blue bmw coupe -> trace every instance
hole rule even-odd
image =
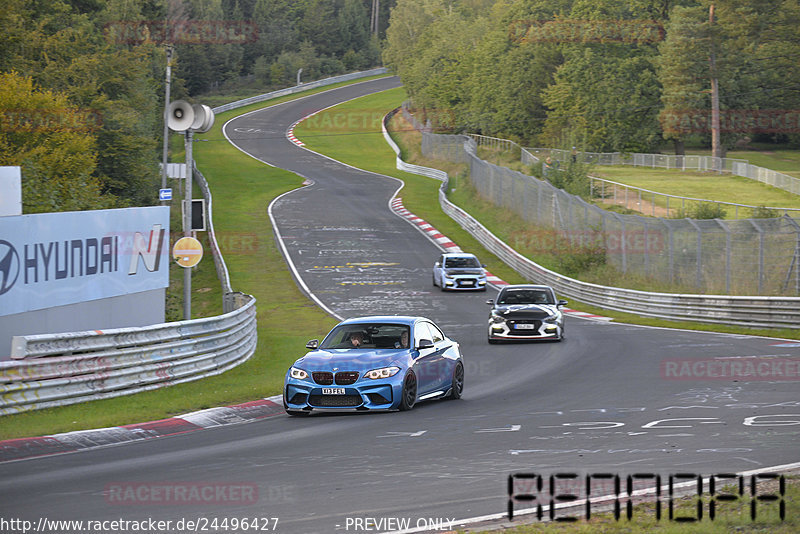
[[[348,319],[335,327],[322,341],[312,340],[305,346],[311,351],[295,362],[286,373],[283,400],[286,412],[291,415],[302,415],[317,411],[352,410],[358,411],[379,410],[410,410],[418,401],[444,398],[457,399],[461,397],[464,383],[464,364],[458,343],[450,339],[431,320],[421,317],[381,316]]]

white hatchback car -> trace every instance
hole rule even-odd
[[[482,264],[474,254],[466,253],[443,253],[433,266],[433,286],[439,286],[443,291],[450,290],[486,290],[486,273]]]

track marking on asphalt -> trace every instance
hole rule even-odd
[[[427,430],[423,430],[415,432],[406,432],[390,431],[386,433],[386,435],[377,436],[377,438],[400,437],[417,437],[421,436],[427,432]]]
[[[521,429],[521,425],[517,425],[515,424],[508,427],[483,429],[475,430],[474,433],[490,433],[511,432],[516,432]]]

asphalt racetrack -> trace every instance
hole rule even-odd
[[[281,415],[254,422],[70,454],[0,464],[0,516],[32,520],[138,520],[185,521],[175,532],[189,531],[186,520],[216,521],[219,533],[222,519],[268,519],[255,530],[303,534],[387,530],[400,526],[448,529],[448,521],[505,512],[508,476],[512,473],[716,474],[786,465],[800,461],[800,390],[796,379],[741,381],[697,375],[709,367],[693,366],[694,377],[680,373],[683,359],[710,362],[780,361],[800,355],[799,346],[774,339],[647,328],[568,317],[563,343],[488,345],[486,339],[487,304],[496,292],[444,293],[431,286],[431,267],[441,250],[412,225],[391,212],[387,204],[402,184],[396,179],[352,169],[294,145],[284,137],[289,125],[316,110],[400,84],[396,78],[385,78],[336,89],[245,115],[226,124],[225,133],[239,148],[257,158],[305,176],[311,184],[280,197],[271,207],[276,229],[298,277],[329,311],[342,317],[381,313],[429,316],[462,346],[466,364],[465,390],[462,400],[420,403],[410,412],[375,414],[329,414],[296,419]],[[201,504],[172,501],[168,504],[115,499],[108,489],[188,485],[224,488]],[[231,498],[234,488],[244,488],[251,498]]]

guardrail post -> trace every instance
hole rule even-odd
[[[731,232],[729,226],[719,219],[714,220],[722,227],[726,234],[726,242],[725,249],[726,265],[725,269],[726,275],[726,294],[730,294],[731,278]]]
[[[691,219],[686,219],[695,229],[697,237],[696,252],[696,286],[698,290],[702,290],[702,231],[700,227]]]

